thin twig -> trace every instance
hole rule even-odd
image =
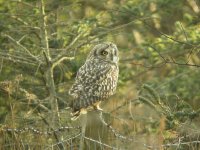
[[[59,146],[60,144],[64,144],[63,143],[68,141],[71,140],[78,138],[81,134],[82,133],[77,133],[79,134],[74,134],[76,135],[69,137],[71,138],[68,138],[65,140],[60,141],[57,143],[51,146],[52,147]]]
[[[142,22],[146,25],[146,26],[150,28],[161,35],[162,35],[168,39],[169,39],[177,43],[182,44],[189,45],[190,46],[194,46],[194,45],[187,42],[181,41],[178,40],[173,38],[162,32],[154,28],[145,21]]]
[[[200,65],[196,64],[189,64],[188,62],[184,63],[182,63],[176,62],[172,57],[171,59],[172,61],[169,60],[164,57],[155,47],[151,46],[150,46],[153,50],[157,52],[159,56],[163,59],[164,63],[167,64],[167,63],[170,64],[174,64],[182,66],[187,66],[196,67],[200,67]]]
[[[22,23],[26,26],[29,24],[22,19],[18,17],[13,15],[13,16],[10,17]]]
[[[27,8],[27,6],[33,9],[34,8],[38,8],[36,7],[33,5],[32,5],[29,3],[19,0],[12,0],[12,2],[20,3],[26,6]]]
[[[158,149],[166,147],[178,146],[179,147],[181,145],[185,145],[196,144],[200,144],[200,141],[198,140],[195,141],[183,142],[181,142],[179,141],[175,143],[171,143],[165,144],[158,146],[157,146],[153,145],[155,146],[144,144],[143,145],[148,148],[151,149],[160,148]]]
[[[11,61],[15,63],[19,63],[31,65],[35,66],[37,64],[34,63],[23,61],[17,59],[13,59],[10,57],[3,56],[0,58]]]
[[[101,122],[113,132],[114,136],[120,139],[124,140],[128,141],[126,140],[130,141],[134,141],[134,139],[132,138],[127,137],[123,135],[118,132],[110,125],[105,121],[103,117],[103,113],[101,111],[100,114],[100,118]]]
[[[83,138],[96,143],[108,148],[110,148],[114,150],[119,150],[121,148],[117,148],[109,145],[96,140],[92,139],[88,137],[85,137]]]
[[[54,62],[53,61],[52,68],[53,68],[60,64],[62,61],[67,60],[73,60],[75,58],[73,57],[64,57],[60,58],[58,61]]]
[[[184,34],[186,41],[187,42],[188,42],[188,38],[186,33],[181,22],[179,22],[181,28]]]
[[[69,59],[73,59],[73,57],[65,57],[67,53],[68,50],[72,48],[73,45],[77,42],[80,37],[81,39],[81,35],[83,34],[78,34],[70,44],[68,47],[55,57],[52,61],[53,67],[54,67],[64,60]]]
[[[3,64],[3,60],[5,59],[1,58],[0,69],[0,73],[2,72]]]
[[[132,103],[137,102],[138,98],[137,99],[129,100],[130,101],[125,101],[120,105],[109,112],[111,113],[115,112],[124,107],[129,105],[129,103]]]
[[[29,53],[29,57],[30,55],[33,59],[34,57],[34,60],[37,60],[35,61],[40,62],[40,60],[35,56],[25,47],[18,41],[14,39],[14,38],[9,35],[5,34],[2,35],[8,38],[18,46],[23,49],[23,50],[27,52],[28,55]]]
[[[0,56],[5,57],[5,59],[6,59],[14,61],[18,60],[19,61],[26,63],[33,64],[37,65],[37,63],[34,63],[36,62],[30,60],[30,59],[25,58],[27,57],[21,57],[16,55],[12,55],[8,53],[4,52],[0,52]]]

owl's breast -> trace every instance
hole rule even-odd
[[[107,99],[110,96],[114,94],[116,90],[118,78],[118,68],[114,67],[106,74],[105,73],[106,78],[105,76],[104,78],[98,86],[98,91],[97,89],[96,94],[101,96],[103,101],[103,99]]]

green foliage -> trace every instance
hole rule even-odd
[[[165,99],[162,100],[157,92],[151,86],[144,84],[139,94],[139,98],[138,100],[142,103],[147,105],[151,107],[161,116],[165,116],[166,120],[166,129],[173,129],[177,128],[180,124],[184,124],[186,121],[191,120],[192,120],[199,117],[200,113],[200,109],[196,110],[188,103],[183,100],[177,99],[173,99],[173,104],[171,105],[169,105],[169,98],[173,98],[170,96],[169,96]]]

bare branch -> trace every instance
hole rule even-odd
[[[34,6],[29,3],[19,0],[12,0],[12,2],[20,3],[31,8],[35,8],[35,6]]]
[[[75,59],[72,57],[65,57],[67,53],[68,50],[72,48],[72,47],[78,40],[81,36],[83,34],[78,34],[66,49],[61,52],[61,53],[57,55],[57,57],[52,60],[53,67],[57,66],[58,64],[64,60],[69,59],[67,60]]]
[[[76,134],[72,136],[71,137],[64,140],[60,141],[55,144],[51,146],[51,148],[57,146],[58,146],[64,143],[65,142],[70,141],[68,140],[72,140],[78,138],[81,134],[82,133],[77,133],[79,134]],[[47,149],[49,149],[48,147]]]
[[[190,46],[194,46],[194,45],[189,43],[189,42],[180,41],[171,37],[164,33],[158,30],[153,28],[152,26],[147,23],[145,22],[147,21],[143,21],[143,23],[147,26],[161,35],[162,35],[167,38],[177,43],[182,44],[189,45]]]
[[[42,39],[43,45],[44,47],[45,45],[44,53],[43,51],[44,56],[47,60],[47,62],[48,64],[50,60],[51,61],[50,51],[49,48],[49,43],[48,38],[47,27],[46,29],[47,25],[46,23],[47,21],[47,16],[45,14],[45,5],[43,0],[41,0],[41,8],[42,22],[42,29],[43,33],[42,36],[44,39],[43,41]]]
[[[35,66],[36,64],[31,62],[25,61],[19,59],[15,59],[11,57],[2,56],[1,58],[7,60],[11,61],[15,63],[19,63],[31,65]],[[0,55],[1,55],[1,54],[0,53]]]
[[[101,122],[113,132],[114,136],[120,139],[125,140],[132,141],[135,139],[127,137],[119,133],[110,125],[104,120],[102,112],[100,112],[100,118]]]
[[[41,101],[37,98],[37,96],[31,93],[30,93],[26,90],[22,88],[19,88],[19,90],[25,94],[26,98],[28,99],[27,97],[31,97],[29,99],[31,98],[31,101],[32,99],[34,103],[38,105],[36,106],[38,106],[44,110],[44,111],[48,111],[49,113],[49,109],[45,106],[42,104],[41,105]]]
[[[60,117],[56,93],[56,90],[54,80],[54,76],[52,64],[51,59],[52,59],[50,53],[48,37],[47,28],[47,17],[45,13],[45,5],[44,0],[41,0],[41,13],[42,19],[41,24],[42,28],[41,26],[43,32],[41,32],[42,42],[44,48],[43,52],[44,56],[44,58],[46,61],[46,65],[47,67],[44,73],[45,78],[46,88],[48,90],[50,103],[51,107],[51,111],[52,113],[51,118],[51,122],[50,124],[52,128],[55,128],[58,124],[59,126],[60,121]],[[57,137],[56,133],[55,136],[56,137]]]
[[[3,66],[3,60],[5,59],[1,58],[1,62],[0,65],[1,63],[0,68],[0,73],[1,73]]]
[[[169,63],[170,64],[174,64],[182,66],[187,66],[196,67],[200,67],[200,65],[196,64],[189,64],[188,61],[185,63],[180,63],[175,61],[174,58],[171,57],[171,59],[172,61],[169,60],[164,57],[156,48],[151,46],[152,49],[157,52],[159,56],[164,60],[162,61],[166,64]]]
[[[153,149],[158,148],[160,149],[161,147],[161,149],[165,147],[172,147],[176,146],[178,148],[182,145],[198,144],[200,144],[200,141],[198,140],[194,140],[196,141],[181,142],[179,141],[175,143],[171,143],[165,144],[159,146],[155,146],[154,144],[154,146],[145,144],[143,145],[149,149]]]
[[[85,137],[83,138],[96,143],[108,148],[110,148],[114,150],[117,149],[115,150],[119,150],[119,148],[114,147],[107,144],[103,143],[100,141],[95,140],[88,137]]]
[[[23,50],[27,52],[28,55],[29,53],[29,57],[30,55],[33,59],[34,57],[34,61],[35,60],[38,62],[42,62],[35,56],[25,47],[18,41],[17,41],[9,35],[5,34],[3,34],[4,36],[8,38],[18,46],[23,49]]]
[[[38,65],[33,61],[32,61],[29,59],[27,59],[24,57],[17,56],[6,53],[0,52],[0,56],[2,56],[2,58],[13,61],[14,62],[18,62],[27,64]]]
[[[22,19],[18,17],[13,15],[13,16],[10,17],[22,23],[27,26],[29,24],[23,20]]]
[[[52,66],[53,68],[60,64],[62,61],[67,60],[73,60],[75,58],[73,57],[63,57],[56,62],[52,64]]]
[[[185,37],[186,41],[188,41],[187,33],[185,31],[183,26],[181,22],[180,21],[180,25]]]
[[[196,64],[182,63],[174,62],[168,61],[165,63],[175,64],[181,66],[185,66],[196,67],[200,67],[200,65]]]

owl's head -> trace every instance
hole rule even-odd
[[[119,59],[118,54],[118,50],[116,45],[110,42],[105,42],[107,43],[102,43],[95,46],[90,53],[87,60],[92,59],[97,59],[113,63],[118,63]]]

